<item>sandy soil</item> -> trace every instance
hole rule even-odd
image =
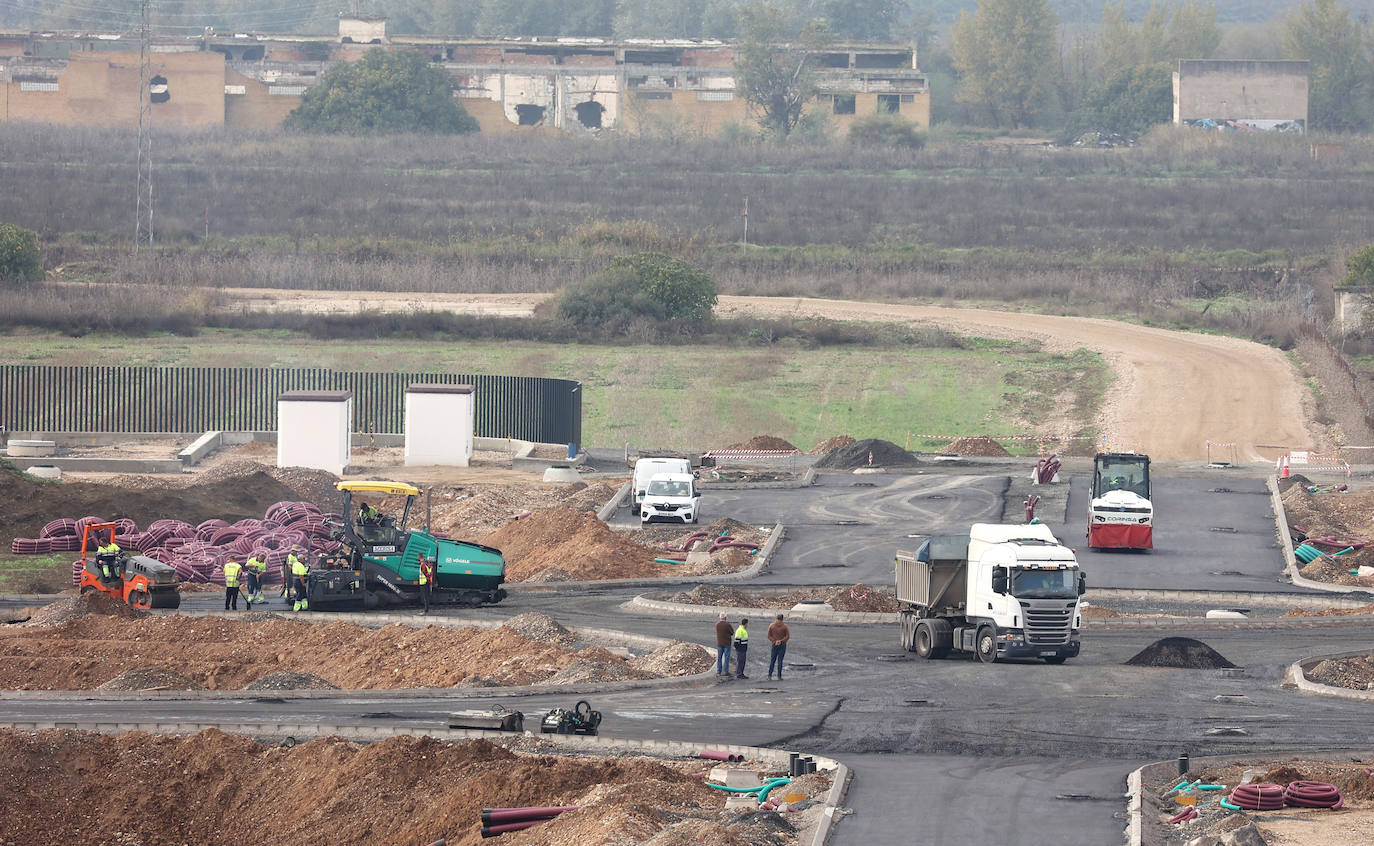
[[[0,759],[15,765],[0,768],[0,793],[7,798],[0,820],[0,843],[38,845],[71,843],[164,846],[263,843],[291,846],[322,844],[428,844],[444,837],[451,846],[497,842],[510,846],[602,846],[630,842],[667,846],[691,843],[726,846],[796,842],[800,827],[815,819],[817,809],[785,816],[770,812],[739,814],[725,810],[725,793],[706,787],[698,776],[709,768],[702,763],[624,756],[556,755],[556,748],[538,738],[505,738],[500,746],[482,739],[448,744],[428,738],[401,737],[366,745],[328,737],[288,748],[260,744],[249,738],[209,729],[193,736],[105,735],[73,731],[20,732],[0,729]],[[581,806],[549,822],[490,841],[479,836],[482,807]],[[828,776],[818,773],[797,779],[788,789],[817,798],[828,788]]]
[[[1108,396],[1099,423],[1111,448],[1144,450],[1159,460],[1195,460],[1205,457],[1205,442],[1235,443],[1239,461],[1273,459],[1278,452],[1261,446],[1301,447],[1317,443],[1300,377],[1280,350],[1238,339],[1144,327],[1113,320],[968,309],[821,299],[723,296],[718,302],[717,313],[734,316],[815,316],[841,320],[935,324],[962,334],[1042,341],[1051,350],[1067,352],[1083,346],[1104,355],[1118,379]],[[226,289],[223,293],[249,310],[296,310],[314,312],[351,312],[364,307],[395,311],[424,308],[482,314],[527,315],[549,294],[474,294],[354,293],[343,294],[267,289]]]

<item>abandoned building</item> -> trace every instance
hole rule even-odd
[[[1181,60],[1173,78],[1174,105],[1173,124],[1210,129],[1305,131],[1308,117],[1308,89],[1309,63],[1304,61],[1232,60]]]
[[[416,49],[453,76],[456,95],[484,132],[623,130],[636,133],[655,129],[710,136],[730,123],[748,124],[752,119],[748,104],[735,88],[735,46],[721,41],[680,39],[514,38],[487,40],[388,35],[384,17],[341,16],[336,37],[205,32],[192,38],[157,37],[151,45],[153,119],[160,124],[193,128],[216,126],[267,128],[278,126],[331,64],[357,60],[371,49]],[[141,48],[137,36],[102,33],[0,33],[0,120],[82,125],[137,125]],[[833,45],[819,57],[819,97],[807,107],[824,113],[838,129],[865,115],[894,113],[926,129],[931,119],[927,77],[917,69],[916,52],[910,45]]]

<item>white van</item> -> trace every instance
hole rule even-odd
[[[661,474],[684,474],[691,475],[692,471],[690,461],[684,458],[646,457],[637,459],[634,465],[631,497],[633,506],[637,508],[643,500],[650,480]]]
[[[641,525],[656,521],[680,521],[685,524],[698,522],[700,503],[700,495],[695,483],[695,477],[689,473],[668,473],[654,476],[648,483],[645,496],[640,506]]]

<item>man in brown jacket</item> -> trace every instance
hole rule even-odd
[[[733,677],[730,672],[731,646],[734,628],[728,621],[725,612],[720,612],[716,627],[717,663],[717,677]]]
[[[769,678],[773,677],[775,664],[778,681],[783,678],[782,673],[784,658],[790,636],[790,629],[783,621],[783,614],[778,614],[775,621],[769,626],[766,636],[771,645],[770,650],[770,660],[768,672]]]

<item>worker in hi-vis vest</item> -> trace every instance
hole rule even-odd
[[[295,592],[294,611],[308,610],[308,601],[306,597],[306,590],[305,577],[308,571],[307,567],[296,554],[301,551],[297,546],[288,557],[288,562],[291,566],[292,582]]]
[[[231,559],[225,563],[223,570],[225,587],[225,610],[237,610],[237,603],[239,595],[239,578],[243,567],[236,561]]]

